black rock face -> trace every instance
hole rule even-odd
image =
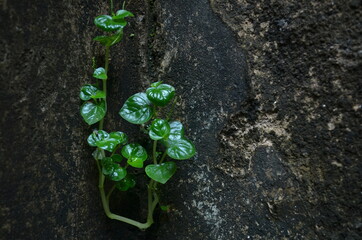
[[[178,173],[162,188],[161,203],[171,205],[168,213],[156,211],[157,223],[145,232],[119,222],[110,220],[104,215],[97,187],[97,169],[85,140],[93,128],[86,126],[79,114],[79,89],[83,84],[92,82],[92,56],[100,67],[103,63],[103,49],[91,39],[99,34],[93,23],[94,16],[108,13],[108,2],[76,1],[3,1],[0,17],[0,77],[2,85],[0,92],[0,159],[2,163],[0,196],[1,236],[5,239],[126,239],[175,240],[290,239],[361,239],[361,122],[362,116],[361,55],[361,1],[342,2],[201,0],[197,1],[133,1],[126,7],[137,16],[131,20],[122,43],[111,48],[108,113],[104,129],[126,131],[133,141],[141,138],[138,128],[127,123],[119,117],[118,112],[124,101],[131,95],[142,90],[152,82],[160,80],[175,86],[179,101],[174,117],[184,122],[187,128],[186,134],[196,145],[198,153],[192,160],[178,161]],[[140,221],[146,218],[145,178],[139,177],[140,184],[127,194],[116,194],[110,205],[114,211]]]

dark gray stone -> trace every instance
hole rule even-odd
[[[195,142],[198,153],[192,160],[178,161],[178,171],[168,183],[161,187],[162,194],[161,203],[171,205],[169,213],[155,211],[156,224],[144,233],[131,226],[107,219],[103,212],[97,187],[97,170],[85,140],[92,128],[85,125],[79,115],[78,91],[81,85],[90,82],[93,55],[99,65],[103,64],[103,50],[91,39],[98,34],[93,24],[93,18],[108,11],[107,2],[77,1],[3,1],[0,17],[1,125],[0,134],[1,184],[0,195],[1,239],[151,239],[165,240],[300,239],[361,239],[361,114],[361,6],[360,1],[337,2],[220,0],[178,1],[148,1],[132,0],[127,8],[136,14],[126,31],[124,41],[112,49],[109,88],[109,109],[105,129],[127,131],[132,140],[141,138],[138,128],[122,121],[117,113],[124,100],[157,79],[174,85],[180,98],[175,117],[187,125],[186,135]],[[145,182],[140,173],[138,187],[127,194],[116,194],[111,206],[114,211],[141,221],[145,219]]]

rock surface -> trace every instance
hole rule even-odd
[[[187,136],[196,143],[198,154],[193,160],[178,162],[178,172],[162,189],[162,203],[172,206],[168,213],[156,212],[157,224],[145,232],[106,218],[102,209],[97,187],[97,170],[85,140],[92,128],[85,125],[78,113],[81,102],[77,97],[80,86],[91,81],[92,56],[99,65],[103,64],[103,50],[91,40],[97,33],[92,21],[94,17],[108,12],[107,2],[75,1],[2,2],[0,20],[0,38],[1,102],[0,157],[3,163],[0,173],[1,186],[0,195],[1,236],[5,239],[147,239],[153,240],[312,239],[360,239],[362,223],[361,200],[361,150],[362,88],[360,79],[362,74],[361,18],[362,4],[360,0],[340,1],[254,1],[248,0],[150,1],[132,0],[127,8],[137,15],[130,23],[122,43],[112,49],[109,114],[106,121],[106,129],[120,129],[138,138],[138,129],[120,120],[118,110],[126,98],[158,79],[175,86],[180,99],[175,117],[187,124]],[[144,186],[140,186],[126,195],[118,195],[112,204],[115,210],[141,221],[145,218]]]

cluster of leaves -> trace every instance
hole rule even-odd
[[[100,43],[105,46],[111,46],[121,41],[123,37],[123,28],[127,25],[127,21],[124,19],[127,17],[132,17],[134,16],[131,12],[121,9],[123,10],[118,10],[115,15],[111,16],[107,15],[101,15],[95,18],[94,22],[96,26],[106,32],[111,32],[114,34],[108,35],[104,35],[95,37],[94,40],[99,42]]]
[[[127,190],[135,185],[134,177],[130,174],[127,174],[127,167],[143,168],[145,160],[155,158],[152,164],[148,164],[145,168],[145,172],[149,177],[157,182],[164,184],[173,176],[176,170],[176,165],[173,161],[163,162],[166,155],[173,159],[182,160],[191,158],[195,153],[195,148],[192,142],[187,139],[184,135],[184,128],[181,122],[177,121],[171,121],[156,117],[158,107],[165,107],[171,100],[174,96],[175,90],[172,86],[159,82],[152,84],[145,93],[137,93],[130,97],[124,104],[119,113],[124,119],[132,123],[146,125],[146,131],[151,140],[161,142],[164,147],[164,153],[157,152],[155,156],[148,154],[147,150],[138,143],[128,143],[128,138],[126,134],[120,131],[108,133],[103,130],[95,130],[88,138],[88,144],[97,148],[93,155],[95,159],[100,161],[102,168],[102,173],[107,176],[111,180],[117,182],[116,187],[123,191]],[[89,99],[93,96],[102,95],[96,91],[85,91],[82,87],[81,96],[86,95]],[[108,158],[102,152],[106,151],[112,153]],[[122,160],[127,159],[126,163],[122,166]],[[96,119],[97,112],[90,119]],[[122,146],[121,154],[116,153]]]
[[[97,85],[85,84],[81,89],[80,94],[80,98],[85,101],[81,107],[81,114],[86,123],[90,125],[98,122],[103,119],[106,113],[106,104],[105,100],[106,94],[104,91],[98,89]],[[98,79],[106,80],[107,78],[106,70],[102,67],[95,69],[93,76]]]
[[[191,158],[195,153],[195,148],[192,142],[187,139],[184,135],[184,128],[181,122],[177,121],[171,121],[157,117],[158,108],[167,106],[171,101],[175,94],[175,90],[172,86],[159,82],[155,82],[145,92],[137,93],[128,98],[119,112],[120,116],[129,122],[135,124],[142,124],[146,125],[148,134],[151,140],[160,141],[163,145],[165,149],[164,155],[167,154],[170,158],[178,160],[183,160]],[[150,164],[145,167],[145,172],[151,179],[164,184],[172,177],[176,170],[176,164],[173,162],[163,162],[165,156],[158,159],[162,154],[158,154],[157,156],[154,156],[154,164]],[[143,167],[143,164],[138,165]],[[129,164],[133,166],[130,162]]]
[[[137,143],[129,143],[127,135],[120,131],[108,133],[102,129],[103,119],[107,111],[106,97],[107,93],[96,85],[87,84],[82,87],[80,93],[80,98],[85,101],[81,107],[81,114],[86,123],[91,125],[101,121],[100,129],[92,131],[87,140],[88,144],[96,149],[93,153],[93,157],[98,161],[101,173],[111,180],[116,182],[116,187],[123,192],[135,186],[136,182],[134,176],[128,173],[127,168],[130,166],[136,168],[145,168],[145,172],[148,177],[157,182],[164,184],[173,176],[176,170],[176,166],[175,162],[166,160],[166,156],[178,160],[183,160],[191,158],[195,155],[195,148],[192,142],[187,139],[184,134],[185,130],[181,122],[177,121],[169,121],[169,117],[165,118],[160,118],[161,113],[160,109],[167,106],[175,96],[175,90],[172,86],[158,82],[154,82],[145,92],[137,93],[128,98],[119,112],[120,116],[131,123],[142,125],[145,129],[150,139],[153,140],[153,149],[148,151],[144,147]],[[123,36],[123,29],[127,24],[126,17],[132,17],[133,14],[125,10],[120,10],[111,16],[107,15],[102,15],[95,18],[94,22],[97,27],[109,34],[95,37],[94,40],[99,42],[108,48],[121,40]],[[105,68],[100,67],[94,70],[93,77],[104,82],[107,80],[107,63]],[[162,151],[157,151],[157,143],[159,142],[163,145],[158,148]],[[146,160],[151,160],[151,164],[145,164]],[[172,115],[173,107],[168,115]],[[108,157],[106,152],[109,152]]]
[[[111,16],[107,15],[101,15],[95,18],[94,22],[97,27],[109,34],[95,37],[94,40],[100,42],[103,46],[109,47],[117,43],[122,40],[123,34],[123,29],[127,24],[126,17],[133,17],[134,15],[130,12],[122,9],[117,11],[115,15]],[[90,125],[98,122],[102,120],[106,114],[106,103],[105,101],[106,93],[98,88],[96,85],[87,84],[81,88],[80,98],[85,101],[81,108],[81,114],[84,120]],[[104,67],[100,67],[94,70],[93,77],[100,80],[105,81],[107,80],[107,71]]]

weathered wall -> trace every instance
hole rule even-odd
[[[181,99],[176,116],[186,122],[188,128],[187,135],[196,143],[198,153],[194,160],[181,162],[177,173],[162,190],[163,194],[162,202],[171,204],[171,210],[168,214],[156,212],[158,224],[145,232],[108,219],[104,216],[98,193],[96,168],[90,156],[91,150],[84,141],[91,128],[85,126],[79,115],[78,89],[84,83],[89,82],[92,55],[102,64],[102,50],[90,40],[97,34],[92,22],[94,16],[107,12],[107,2],[97,3],[90,1],[38,1],[34,4],[27,1],[3,1],[0,18],[1,122],[0,138],[1,180],[1,235],[7,239],[157,239],[161,240],[236,239],[361,239],[361,137],[361,28],[361,1],[250,1],[244,0],[150,1],[132,0],[128,8],[138,16],[131,21],[126,36],[135,33],[112,51],[110,93],[110,114],[107,118],[106,129],[123,129],[136,134],[137,129],[121,121],[116,111],[128,96],[157,79],[161,79],[176,86]],[[117,210],[140,220],[144,215],[143,188],[139,187],[126,196],[117,196],[122,205]]]
[[[78,96],[80,86],[86,83],[92,82],[92,56],[96,57],[98,63],[102,66],[102,50],[92,39],[97,34],[93,22],[94,17],[108,11],[108,2],[100,3],[93,1],[2,1],[0,20],[1,52],[1,132],[0,136],[1,182],[1,222],[0,239],[117,239],[122,236],[126,239],[139,239],[146,234],[106,218],[102,209],[97,187],[98,181],[96,166],[91,156],[92,149],[85,142],[87,135],[92,129],[84,124],[79,114],[80,100]],[[109,86],[118,89],[120,77],[124,82],[133,82],[134,87],[122,92],[122,94],[129,95],[136,90],[136,86],[139,81],[136,64],[133,71],[119,70],[122,63],[119,46],[112,54],[111,78],[115,80]],[[112,90],[109,95],[116,100],[110,104],[110,114],[107,118],[106,128],[120,128],[119,117],[115,118],[121,102],[121,91]],[[133,61],[137,61],[138,49],[138,42],[128,43],[127,38],[123,44],[135,55]],[[134,192],[130,197],[135,209],[139,209],[137,196]],[[141,211],[127,211],[128,215],[135,218],[141,217]],[[139,12],[144,11],[141,4]]]
[[[221,164],[223,171],[230,165],[239,170],[244,194],[249,199],[259,199],[250,204],[249,217],[243,217],[244,221],[252,218],[254,222],[246,225],[250,229],[243,231],[254,239],[258,236],[279,239],[283,237],[287,238],[328,239],[361,239],[361,153],[361,103],[362,91],[361,80],[362,68],[361,21],[362,1],[256,1],[211,0],[212,7],[234,32],[243,48],[248,54],[249,72],[253,96],[241,111],[232,116],[220,135],[222,146],[221,150],[224,160]]]

